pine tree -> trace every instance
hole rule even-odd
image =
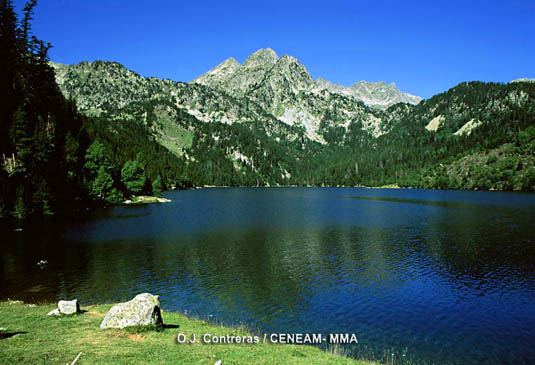
[[[146,185],[147,180],[144,169],[143,165],[136,159],[136,160],[127,161],[124,165],[121,171],[121,180],[126,187],[129,193],[136,194],[142,193]]]
[[[163,186],[162,181],[160,176],[159,175],[153,180],[152,185],[152,191],[154,195],[155,196],[160,197],[163,190]]]

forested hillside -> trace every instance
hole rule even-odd
[[[138,123],[125,120],[117,123],[116,134],[101,126],[109,124],[98,118],[86,117],[78,112],[75,101],[66,99],[56,84],[54,69],[49,65],[48,54],[51,45],[40,40],[31,33],[31,22],[36,0],[28,1],[23,10],[22,19],[18,20],[11,1],[1,0],[0,5],[0,183],[0,216],[24,217],[30,215],[49,214],[81,208],[88,205],[123,201],[129,194],[160,192],[164,187],[162,180],[169,176],[178,176],[181,167],[180,160],[155,141],[150,131]]]
[[[397,115],[391,120],[388,133],[368,142],[355,143],[351,133],[344,135],[349,140],[343,146],[347,154],[353,156],[360,156],[361,174],[363,184],[380,185],[390,183],[397,183],[402,186],[419,187],[484,189],[486,185],[455,182],[448,182],[443,179],[432,179],[428,177],[439,174],[445,164],[452,163],[466,156],[479,153],[488,154],[490,150],[497,148],[507,143],[514,143],[518,148],[509,151],[506,161],[523,161],[522,165],[513,167],[515,179],[520,180],[515,184],[498,184],[501,177],[491,187],[501,190],[534,190],[527,177],[533,173],[533,165],[526,156],[535,154],[534,145],[530,142],[533,137],[532,128],[535,124],[535,84],[531,82],[517,82],[505,84],[474,82],[462,84],[411,107],[398,105],[386,110]],[[477,169],[476,160],[468,159],[463,164],[463,172],[467,177]],[[344,169],[349,172],[355,162],[349,161],[337,172],[340,177]],[[505,168],[501,165],[495,165],[493,174],[500,176]],[[357,130],[356,136],[360,136],[361,132]]]
[[[82,129],[83,117],[77,113],[75,103],[65,100],[55,82],[53,69],[49,66],[47,55],[50,45],[37,39],[31,32],[32,11],[36,1],[31,1],[24,7],[22,20],[18,22],[10,1],[0,1],[0,8],[0,134],[0,154],[2,161],[2,168],[0,172],[0,215],[12,214],[20,217],[29,214],[41,214],[56,211],[68,202],[84,198],[81,191],[83,160],[88,141],[87,136]]]

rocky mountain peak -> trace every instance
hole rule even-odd
[[[393,82],[387,85],[384,81],[372,82],[360,81],[348,87],[332,83],[324,79],[313,80],[307,70],[296,58],[289,55],[283,55],[280,59],[272,48],[264,48],[258,50],[249,56],[241,66],[233,57],[228,59],[203,75],[197,78],[193,82],[220,89],[236,96],[244,96],[253,89],[257,90],[266,89],[261,86],[269,84],[269,95],[286,95],[286,92],[298,93],[302,91],[311,91],[321,95],[326,90],[331,93],[353,98],[363,102],[368,105],[376,108],[385,109],[399,102],[414,104],[419,103],[422,99],[398,90]]]
[[[520,79],[516,79],[509,82],[511,83],[526,82],[531,83],[535,83],[535,79],[525,78],[518,78]]]
[[[235,58],[231,57],[229,58],[215,68],[224,66],[227,67],[239,67],[240,65],[238,61]]]
[[[191,82],[201,84],[203,85],[217,87],[222,85],[220,84],[233,75],[241,66],[237,60],[231,57],[221,63],[211,70],[197,78]]]
[[[277,61],[279,59],[275,51],[270,48],[263,48],[265,49],[260,49],[255,52],[248,57],[245,61],[243,65],[245,67],[252,67],[264,65],[274,65]]]
[[[286,80],[286,82],[280,84],[280,87],[290,87],[294,93],[303,90],[308,90],[314,85],[314,81],[304,66],[295,58],[291,56],[285,55],[280,58],[269,72],[268,76],[271,80],[275,79],[282,80]]]
[[[283,62],[287,63],[291,63],[298,64],[299,62],[296,58],[290,55],[283,55],[280,60]]]

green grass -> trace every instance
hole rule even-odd
[[[155,203],[159,203],[158,197],[152,196],[135,196],[131,197],[131,202],[132,200],[133,204],[138,204]]]
[[[236,344],[218,345],[197,343],[193,344],[177,344],[175,339],[178,333],[184,333],[188,338],[195,333],[199,342],[202,334],[209,333],[213,335],[251,335],[241,328],[231,328],[214,325],[176,313],[162,312],[164,323],[168,325],[178,325],[178,328],[164,328],[159,330],[139,328],[119,329],[99,329],[100,324],[111,305],[98,305],[81,308],[88,311],[82,314],[58,317],[45,315],[57,305],[29,305],[18,302],[1,302],[0,307],[0,334],[23,332],[8,338],[0,337],[0,363],[5,364],[25,363],[38,364],[70,364],[81,351],[83,353],[75,364],[213,364],[220,359],[225,364],[371,364],[353,360],[309,346],[286,345],[263,343],[252,345]]]
[[[158,142],[165,147],[174,154],[178,156],[183,156],[183,150],[186,149],[191,148],[192,144],[193,136],[193,132],[189,131],[186,129],[172,122],[166,121],[159,126],[158,133],[155,135]]]
[[[392,184],[389,184],[381,186],[378,188],[385,189],[398,189],[401,187],[397,184],[396,183]]]

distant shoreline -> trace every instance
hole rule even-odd
[[[121,203],[119,204],[126,205],[134,205],[147,204],[160,203],[164,203],[171,202],[171,200],[165,198],[153,196],[134,196],[130,198],[132,199],[128,199]]]
[[[414,189],[411,187],[401,187],[397,184],[386,184],[388,185],[376,186],[366,186],[362,185],[352,186],[339,185],[335,186],[331,186],[325,185],[326,186],[308,185],[305,186],[301,185],[282,185],[260,186],[226,186],[208,185],[200,186],[189,189],[176,189],[168,190],[166,191],[185,190],[197,190],[215,188],[357,188],[380,189]]]

